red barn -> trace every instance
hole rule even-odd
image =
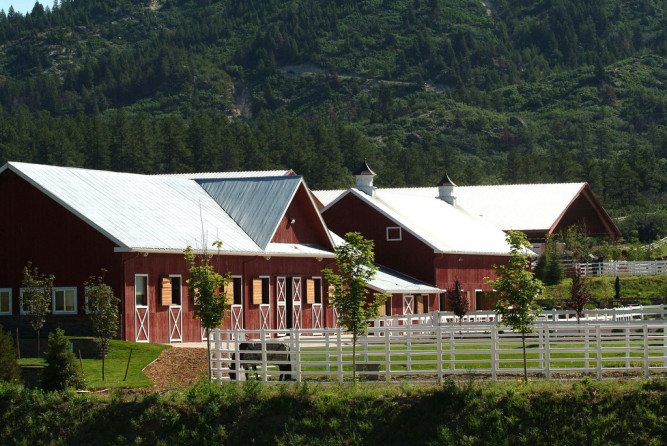
[[[192,245],[196,252],[213,254],[213,262],[218,272],[231,274],[232,282],[227,292],[233,301],[230,315],[222,324],[227,327],[253,329],[314,328],[334,325],[323,288],[321,270],[334,264],[333,242],[302,178],[284,171],[153,176],[17,163],[9,163],[0,168],[0,190],[5,218],[0,219],[0,324],[11,327],[25,325],[19,318],[22,268],[29,260],[43,272],[56,275],[52,310],[46,329],[60,326],[73,334],[87,331],[84,280],[106,268],[106,281],[121,299],[121,338],[128,340],[159,342],[200,341],[203,334],[198,320],[193,320],[193,304],[186,289],[188,275],[183,250]],[[223,242],[222,248],[211,248],[212,241]]]

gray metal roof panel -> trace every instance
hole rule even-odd
[[[201,186],[255,242],[261,249],[266,249],[302,180],[301,176],[282,176],[278,177],[268,177],[233,179],[196,180]]]

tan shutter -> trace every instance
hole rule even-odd
[[[328,298],[331,299],[335,298],[335,286],[333,285],[329,285],[328,290]]]
[[[309,304],[313,304],[315,301],[315,281],[312,279],[307,279],[306,282],[306,303]]]
[[[164,277],[161,281],[161,304],[167,306],[172,304],[172,279]]]
[[[229,306],[230,305],[234,303],[234,280],[232,279],[231,278],[225,287],[226,295],[226,302]]]
[[[379,316],[385,316],[386,314],[386,304],[384,303],[380,305],[378,309],[379,310],[378,313]]]
[[[262,303],[262,279],[258,278],[257,279],[253,279],[252,284],[252,303],[256,305],[258,305]]]

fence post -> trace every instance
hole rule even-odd
[[[295,343],[295,347],[296,353],[295,351],[296,366],[297,382],[301,382],[302,381],[301,376],[301,368],[300,345],[300,330],[295,330],[296,338]]]
[[[602,379],[602,343],[601,330],[601,326],[597,325],[596,327],[597,357],[597,375],[598,379]]]
[[[344,380],[343,373],[343,351],[341,331],[343,329],[339,327],[337,331],[337,349],[338,353],[337,357],[338,369],[338,384],[342,384]]]
[[[497,380],[497,339],[498,341],[497,332],[497,328],[495,324],[491,326],[491,360],[492,378],[494,381]]]
[[[385,335],[385,381],[388,382],[391,380],[391,353],[390,334],[389,330],[386,326]]]
[[[260,336],[261,356],[262,378],[263,383],[268,381],[267,373],[268,371],[267,355],[266,348],[265,333],[263,328],[260,328]]]
[[[438,384],[442,384],[443,380],[442,359],[442,326],[438,324],[436,329],[437,337],[437,351],[438,357],[437,356],[438,379]]]
[[[648,329],[648,325],[644,324],[643,328],[643,332],[644,336],[643,335],[644,343],[644,372],[645,378],[649,378],[649,368],[650,364],[649,359],[649,352]]]
[[[545,331],[545,359],[546,365],[545,363],[546,368],[545,375],[547,380],[550,380],[550,330],[548,325],[545,325],[544,329]]]
[[[324,332],[326,333],[325,337],[325,355],[326,361],[327,379],[331,379],[330,354],[330,331],[328,330]]]
[[[412,331],[408,331],[407,334],[407,347],[406,351],[407,355],[407,370],[410,371],[412,370],[411,351],[411,339]]]

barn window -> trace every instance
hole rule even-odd
[[[11,288],[0,288],[0,314],[5,315],[12,315],[12,292]]]
[[[227,296],[227,300],[229,304],[238,305],[242,305],[242,276],[232,276],[229,282],[226,287],[225,291]]]
[[[161,278],[160,282],[161,304],[167,306],[180,306],[182,302],[181,275],[169,275],[171,276]]]
[[[477,311],[482,310],[484,294],[485,293],[481,290],[475,290],[475,311]]]
[[[25,315],[26,314],[24,305],[23,304],[23,296],[25,288],[20,288],[19,302],[20,304],[20,313],[21,315]],[[39,290],[43,293],[44,292],[44,288],[40,286]]]
[[[322,285],[321,278],[312,278],[306,280],[306,303],[311,304],[322,304]]]
[[[385,301],[379,308],[379,316],[390,316],[392,315],[391,302],[391,296],[385,300]]]
[[[260,304],[270,304],[269,295],[269,277],[261,277],[259,278],[253,279],[253,295],[252,303],[257,305]]]
[[[401,227],[387,227],[386,230],[386,237],[387,241],[401,241],[402,239],[402,231]]]
[[[84,304],[85,312],[86,314],[90,314],[91,312],[88,308],[88,295],[90,287],[88,286],[87,285],[84,289],[84,293],[85,305]],[[107,285],[107,286],[104,287],[105,290],[111,290],[111,287]]]
[[[148,276],[146,275],[135,275],[135,306],[148,306],[148,292],[147,288]]]
[[[441,293],[440,292],[439,299],[440,307],[440,311],[446,311],[447,305],[447,293],[445,292]]]
[[[428,295],[418,295],[420,296],[415,296],[415,314],[420,313],[427,313],[429,310],[429,306]]]
[[[77,311],[76,306],[77,287],[60,287],[53,291],[53,314],[76,314]]]

